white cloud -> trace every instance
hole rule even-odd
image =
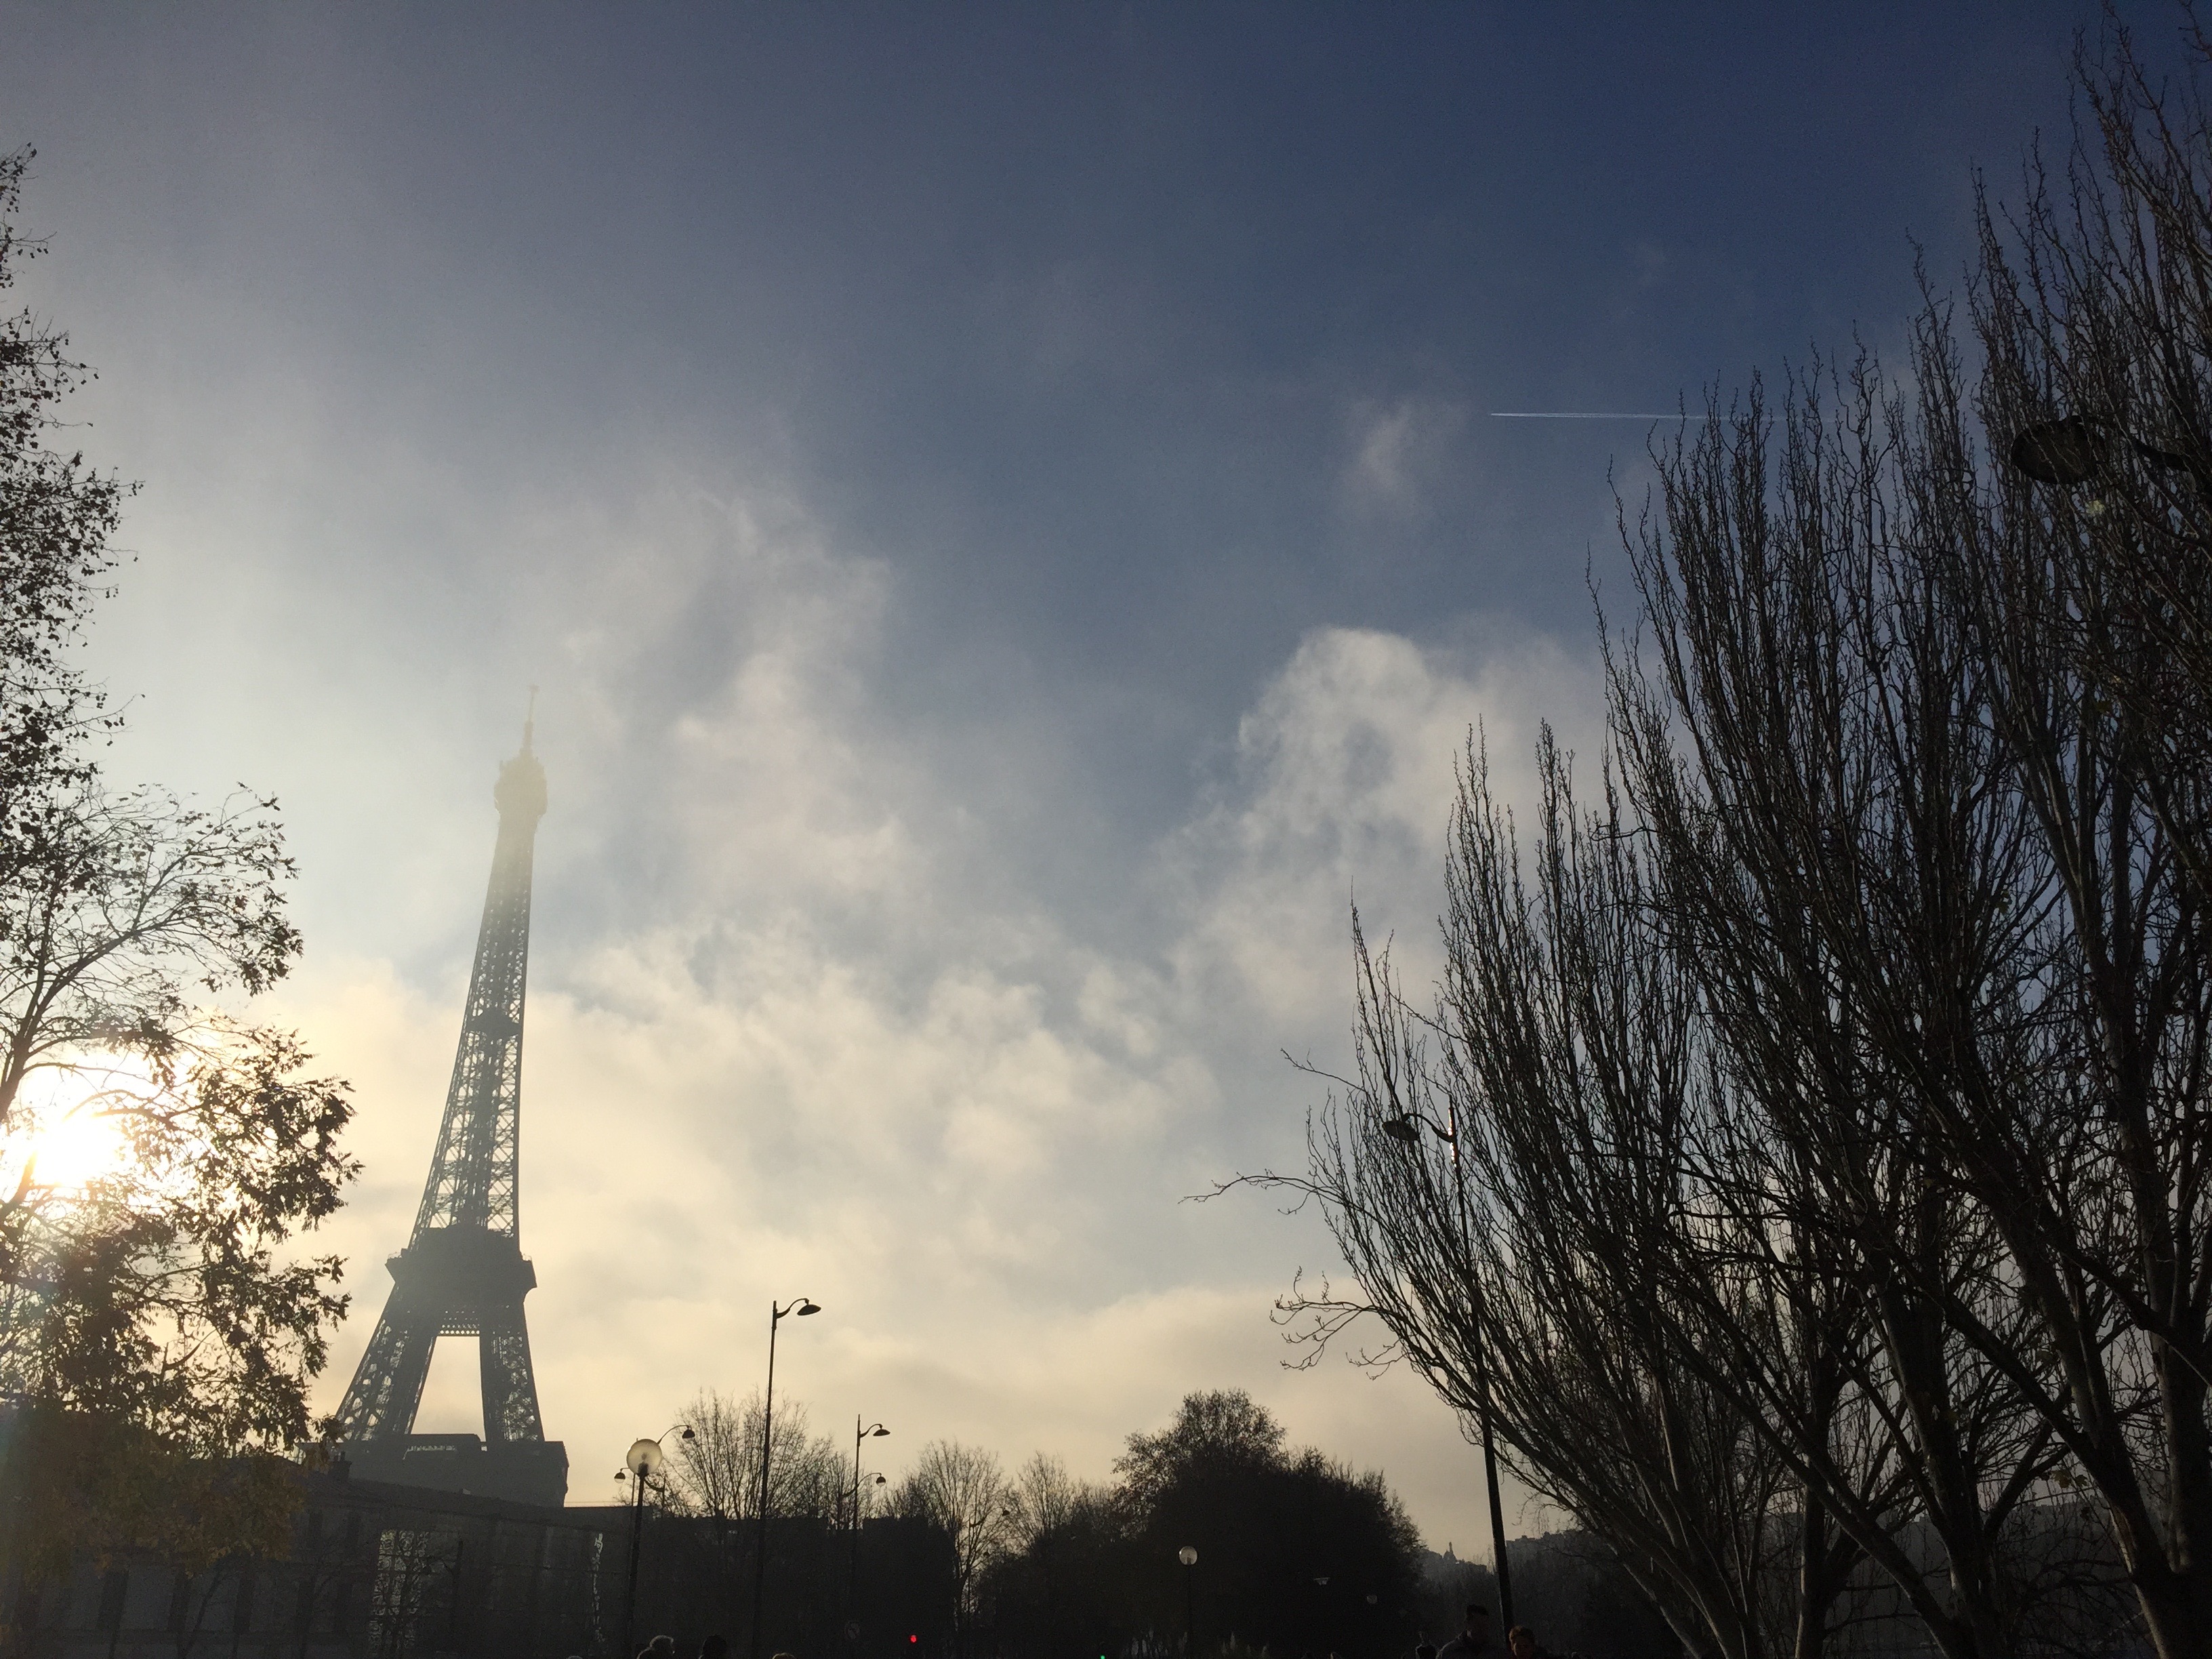
[[[1335,628],[1310,635],[1239,725],[1240,787],[1180,836],[1171,855],[1189,892],[1193,926],[1175,947],[1186,974],[1238,986],[1255,1014],[1312,1030],[1342,1027],[1348,1006],[1347,908],[1356,896],[1370,929],[1397,929],[1419,961],[1442,901],[1445,819],[1470,732],[1478,732],[1491,758],[1493,785],[1508,801],[1531,798],[1529,754],[1540,720],[1548,718],[1571,735],[1591,725],[1595,685],[1591,667],[1544,636],[1486,642],[1462,665],[1397,635]]]
[[[896,596],[882,568],[830,553],[799,514],[764,514],[672,486],[563,614],[572,673],[542,848],[539,909],[526,1071],[524,1235],[540,1277],[530,1316],[548,1430],[568,1442],[575,1498],[599,1498],[620,1449],[706,1384],[743,1392],[758,1382],[765,1299],[805,1291],[829,1311],[785,1336],[778,1377],[826,1424],[857,1409],[891,1422],[903,1448],[951,1433],[1018,1457],[1048,1446],[1099,1477],[1124,1433],[1161,1422],[1187,1389],[1239,1384],[1275,1405],[1297,1437],[1393,1472],[1435,1540],[1477,1536],[1480,1498],[1450,1418],[1409,1377],[1372,1384],[1341,1365],[1290,1374],[1269,1306],[1298,1265],[1327,1265],[1321,1225],[1241,1198],[1196,1207],[1180,1200],[1233,1170],[1295,1157],[1309,1091],[1276,1051],[1340,1053],[1347,1021],[1346,898],[1419,950],[1437,906],[1454,758],[1478,720],[1510,781],[1543,710],[1587,714],[1590,667],[1542,638],[1433,650],[1385,632],[1323,629],[1305,639],[1240,721],[1231,771],[1153,854],[1130,904],[1146,919],[1139,946],[1104,949],[1053,900],[1003,879],[1006,828],[952,799],[883,704],[876,673]],[[376,956],[330,951],[285,991],[285,1012],[359,1088],[367,1182],[330,1237],[353,1256],[359,1310],[340,1339],[325,1393],[336,1401],[383,1299],[382,1257],[404,1242],[442,1098],[465,963],[457,950],[428,982]],[[724,666],[712,681],[670,687],[654,677],[702,617],[712,619]],[[467,803],[479,851],[448,874],[451,906],[471,919],[493,826],[482,795]],[[579,932],[556,907],[602,881],[594,926]]]
[[[1347,420],[1348,453],[1339,484],[1345,506],[1355,514],[1377,514],[1397,519],[1419,519],[1428,512],[1430,495],[1467,421],[1467,410],[1457,404],[1409,395],[1387,404],[1364,399],[1352,405]]]

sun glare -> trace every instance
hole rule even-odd
[[[42,1127],[31,1140],[27,1151],[36,1157],[36,1179],[40,1185],[60,1189],[79,1189],[120,1165],[126,1150],[125,1140],[113,1119],[87,1108]]]
[[[11,1182],[35,1158],[33,1179],[40,1187],[59,1191],[77,1190],[123,1166],[130,1148],[113,1108],[140,1096],[147,1085],[131,1067],[101,1067],[33,1074],[18,1100],[19,1116],[0,1152],[0,1163]]]

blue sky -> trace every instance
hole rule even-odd
[[[534,683],[554,805],[543,828],[525,1127],[525,1241],[540,1271],[531,1315],[550,1431],[568,1441],[577,1500],[696,1388],[753,1386],[762,1300],[805,1290],[831,1310],[782,1361],[823,1424],[862,1409],[901,1435],[1060,1451],[1088,1475],[1192,1387],[1250,1386],[1304,1438],[1392,1474],[1433,1545],[1480,1536],[1472,1460],[1416,1382],[1280,1370],[1268,1299],[1329,1252],[1314,1218],[1178,1200],[1235,1170],[1293,1164],[1313,1087],[1279,1052],[1344,1060],[1349,894],[1419,962],[1436,908],[1453,748],[1475,719],[1516,764],[1541,717],[1592,743],[1590,578],[1626,613],[1613,491],[1642,499],[1644,427],[1490,419],[1494,410],[1664,410],[1828,348],[1893,344],[1913,302],[1916,247],[1946,288],[1967,253],[1973,167],[2008,193],[2031,137],[2063,144],[2076,4],[1834,7],[1374,5],[7,9],[0,143],[39,146],[25,222],[52,242],[26,290],[103,373],[78,409],[90,453],[145,483],[124,537],[137,556],[94,650],[136,720],[118,769],[212,793],[242,778],[285,801],[311,952],[277,1011],[360,1085],[367,1182],[336,1230],[363,1302],[329,1381],[341,1390],[410,1216],[436,1121],[493,829],[487,790]],[[2175,15],[2123,7],[2165,62]]]

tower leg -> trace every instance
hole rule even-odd
[[[416,1310],[386,1305],[339,1412],[349,1440],[374,1439],[406,1434],[412,1425],[420,1401],[440,1326],[434,1312],[410,1317]]]
[[[538,1442],[544,1438],[527,1334],[520,1305],[483,1309],[479,1337],[479,1356],[485,1440],[494,1446],[503,1442]]]

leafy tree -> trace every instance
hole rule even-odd
[[[1370,1651],[1405,1640],[1419,1583],[1419,1538],[1402,1506],[1379,1474],[1357,1474],[1314,1449],[1290,1449],[1281,1425],[1241,1389],[1188,1395],[1166,1431],[1132,1436],[1117,1467],[1142,1577],[1138,1588],[1161,1632],[1178,1632],[1188,1612],[1210,1640],[1228,1637],[1280,1650]],[[1194,1577],[1186,1587],[1177,1554],[1186,1546],[1199,1552]]]
[[[85,1430],[118,1469],[81,1490],[118,1493],[114,1505],[82,1511],[113,1543],[191,1549],[236,1510],[191,1494],[246,1451],[296,1451],[317,1439],[307,1394],[343,1307],[337,1258],[295,1255],[295,1237],[333,1212],[356,1167],[337,1143],[351,1110],[343,1083],[303,1075],[308,1056],[292,1035],[248,1022],[221,1003],[262,992],[287,972],[301,943],[285,913],[283,884],[293,873],[270,801],[249,797],[210,809],[188,805],[155,788],[112,789],[98,765],[95,742],[118,725],[74,656],[115,562],[108,546],[127,488],[50,445],[58,402],[87,376],[60,336],[23,311],[0,319],[0,1399],[21,1414],[8,1448],[7,1487]],[[0,289],[41,249],[15,228],[27,149],[0,159]],[[171,1492],[161,1504],[143,1498],[148,1480]]]
[[[1285,1464],[1285,1433],[1281,1425],[1243,1389],[1193,1392],[1181,1402],[1174,1423],[1155,1434],[1133,1433],[1114,1466],[1126,1497],[1141,1508],[1150,1509],[1173,1488],[1278,1469]]]
[[[90,374],[69,357],[66,340],[22,311],[0,318],[0,869],[13,869],[19,848],[33,844],[53,787],[86,775],[80,741],[103,724],[101,698],[68,663],[68,653],[115,562],[107,545],[129,487],[88,467],[81,453],[48,448],[57,405]],[[0,291],[12,285],[21,264],[46,252],[43,243],[23,238],[15,222],[21,183],[33,154],[27,148],[0,157]]]
[[[1198,1650],[1271,1647],[1275,1651],[1378,1652],[1411,1640],[1419,1593],[1419,1540],[1400,1502],[1379,1474],[1355,1474],[1313,1450],[1290,1448],[1282,1425],[1241,1389],[1192,1393],[1164,1430],[1130,1435],[1110,1491],[1073,1483],[1053,1459],[1032,1459],[998,1508],[1012,1526],[984,1571],[977,1599],[1006,1650],[1043,1654],[1048,1659],[1109,1650],[1141,1639],[1158,1646],[1180,1644],[1188,1620]],[[1186,1568],[1178,1557],[1186,1546],[1198,1551],[1197,1564]]]
[[[197,1576],[237,1555],[281,1558],[289,1547],[294,1485],[289,1461],[265,1453],[221,1459],[197,1455],[125,1419],[37,1407],[15,1414],[0,1440],[7,1480],[6,1516],[10,1557],[33,1581],[58,1576],[83,1557],[106,1558],[123,1550],[153,1550],[180,1573]]]

